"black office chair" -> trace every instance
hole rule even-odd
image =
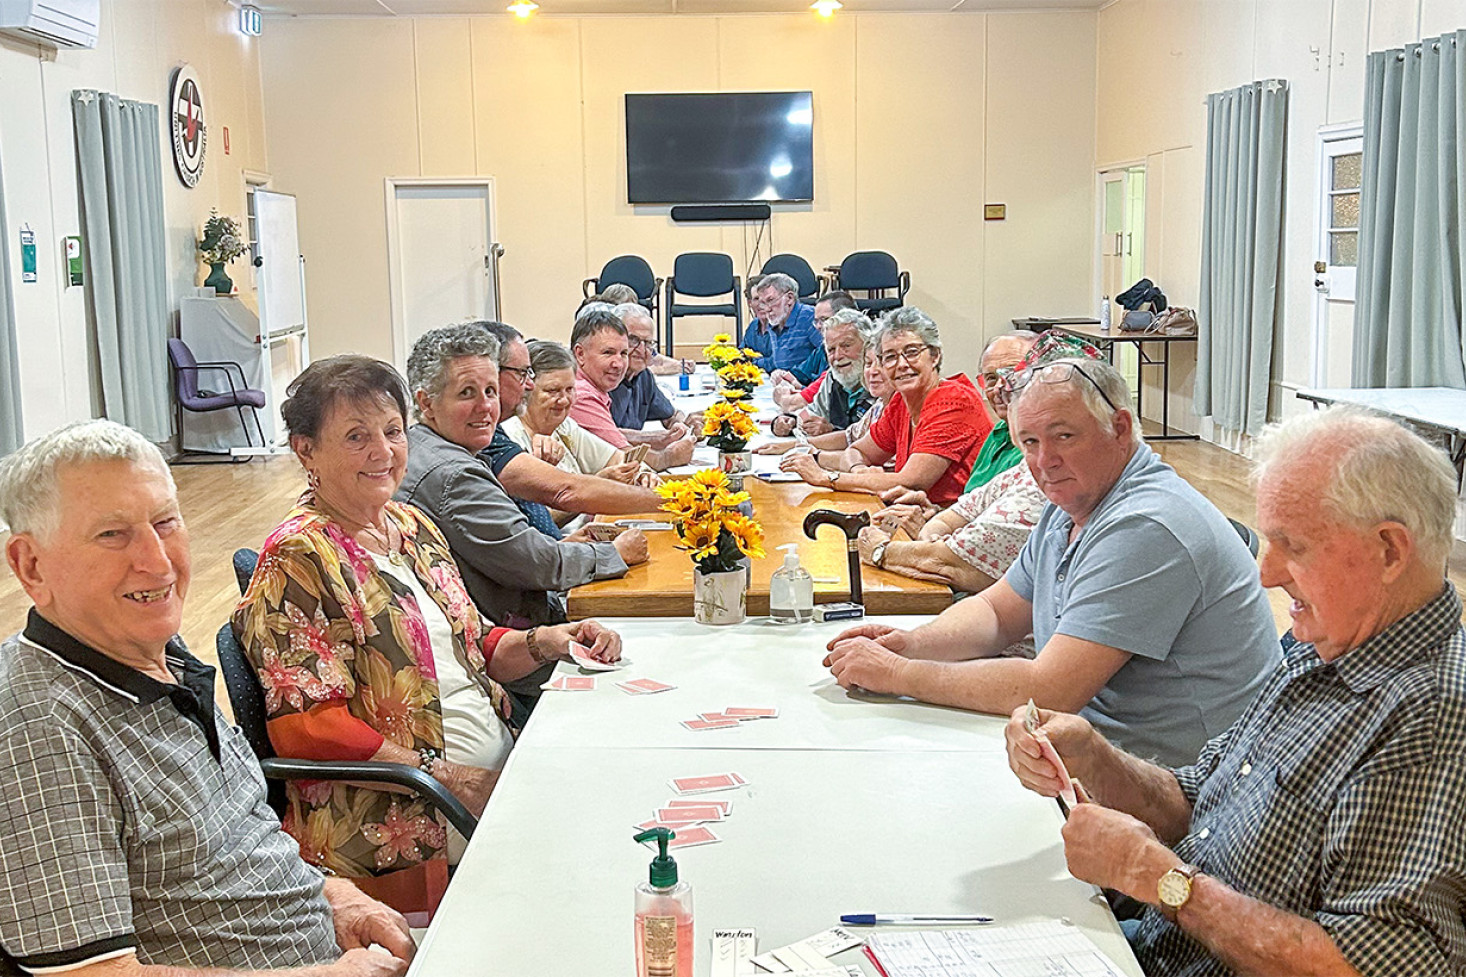
[[[780,273],[790,276],[798,285],[799,301],[812,306],[823,291],[824,277],[816,274],[807,261],[798,255],[787,253],[782,253],[773,256],[763,264],[760,274],[765,275]]]
[[[866,292],[866,297],[855,297],[856,305],[861,311],[879,313],[904,306],[904,298],[910,287],[909,272],[899,271],[895,258],[884,251],[861,251],[847,256],[841,264],[838,275],[839,287],[851,293]],[[896,295],[887,294],[895,289]]]
[[[612,284],[622,284],[634,289],[638,301],[649,309],[654,319],[659,323],[659,294],[664,280],[655,277],[647,260],[635,255],[621,255],[607,262],[597,277],[584,280],[583,285],[584,296],[588,298]]]
[[[197,362],[189,346],[179,338],[168,338],[167,345],[170,361],[175,373],[175,386],[178,428],[181,438],[182,432],[182,411],[207,412],[232,408],[237,410],[248,445],[253,445],[245,418],[245,407],[250,409],[262,448],[268,447],[258,416],[258,410],[263,409],[267,400],[264,391],[248,387],[240,364],[232,361]],[[201,390],[200,376],[202,372],[223,376],[230,392]]]
[[[1260,547],[1259,537],[1252,529],[1239,521],[1229,517],[1228,521],[1239,535],[1246,545],[1252,557],[1257,558]]]
[[[666,355],[675,357],[674,326],[676,317],[708,315],[733,317],[735,339],[740,345],[743,327],[741,280],[734,272],[732,258],[725,254],[708,252],[692,252],[679,255],[675,260],[673,275],[666,279],[665,326],[666,341],[664,347]],[[702,298],[718,297],[731,293],[731,302],[710,305],[678,304],[675,297],[679,294]]]
[[[230,624],[225,623],[216,635],[216,650],[236,722],[256,754],[265,777],[269,781],[268,800],[274,811],[283,816],[287,804],[282,781],[291,780],[345,781],[388,784],[408,789],[442,812],[449,822],[466,839],[471,837],[479,822],[443,784],[421,770],[407,765],[372,761],[329,761],[279,758],[275,755],[266,730],[264,692],[254,668],[248,659]],[[252,550],[242,549],[235,552],[233,564],[243,592],[252,574],[258,557]]]

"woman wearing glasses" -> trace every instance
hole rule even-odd
[[[991,425],[977,389],[961,373],[945,379],[941,375],[941,340],[935,323],[917,308],[903,307],[883,315],[877,340],[878,362],[896,393],[866,434],[845,450],[821,450],[787,456],[781,463],[782,470],[795,472],[811,485],[875,494],[897,487],[923,490],[934,505],[950,506],[962,493],[969,474]],[[892,462],[895,471],[884,471],[885,463]]]

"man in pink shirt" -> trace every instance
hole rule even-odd
[[[623,380],[629,367],[629,341],[626,326],[609,308],[605,310],[588,309],[577,319],[570,338],[570,344],[577,365],[574,403],[570,415],[582,428],[621,449],[628,448],[629,442],[612,419],[609,392]],[[658,471],[690,463],[695,442],[688,436],[660,450],[649,451],[644,460]]]

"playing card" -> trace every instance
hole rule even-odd
[[[700,799],[670,799],[664,804],[665,808],[695,807],[714,806],[718,808],[722,817],[726,818],[731,815],[732,804],[731,800],[712,800],[698,798]]]
[[[689,730],[700,731],[719,729],[736,728],[739,724],[738,720],[730,719],[711,720],[699,718],[685,721],[680,724]]]
[[[740,720],[746,720],[768,718],[778,718],[778,709],[774,707],[728,707],[723,710],[723,716]]]
[[[625,461],[639,464],[644,460],[649,451],[650,446],[643,443],[628,448],[625,452]]]
[[[579,667],[588,671],[607,671],[620,669],[630,663],[624,658],[614,662],[601,662],[590,655],[589,649],[577,642],[570,642],[570,650],[572,658]]]
[[[1039,730],[1033,733],[1045,758],[1053,765],[1061,781],[1060,796],[1071,809],[1078,804],[1076,792],[1066,766],[1056,749],[1043,731]]]
[[[715,822],[723,819],[723,813],[717,805],[704,805],[673,807],[666,807],[658,809],[654,816],[660,822],[666,824],[706,821]]]
[[[588,676],[569,676],[561,675],[543,684],[540,688],[546,691],[593,691],[596,687],[596,681],[594,677]]]
[[[673,828],[675,836],[669,843],[669,849],[676,849],[720,842],[722,839],[711,830],[704,826],[698,825],[680,829]]]
[[[668,783],[676,793],[682,795],[721,791],[735,789],[746,784],[746,780],[736,773],[722,773],[724,774],[675,778]]]
[[[676,688],[675,686],[646,678],[641,678],[617,683],[617,687],[630,694],[652,694],[672,690]]]
[[[611,523],[600,523],[595,522],[587,524],[584,528],[585,533],[592,541],[601,542],[610,542],[615,540],[621,533],[625,531],[626,527]]]
[[[708,722],[719,723],[731,720],[736,721],[736,717],[727,715],[723,712],[705,712],[699,714],[699,718]]]

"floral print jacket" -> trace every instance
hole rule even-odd
[[[255,574],[233,617],[233,626],[263,685],[270,734],[282,755],[345,760],[351,753],[339,741],[381,743],[371,731],[402,747],[444,749],[443,728],[435,666],[426,623],[410,590],[378,571],[371,556],[343,528],[318,509],[309,491],[265,542]],[[339,783],[289,781],[284,828],[299,842],[305,859],[349,878],[379,874],[446,857],[446,827],[442,816],[414,796]],[[444,537],[428,517],[413,506],[388,501],[385,513],[402,533],[407,563],[452,625],[454,653],[483,687],[497,714],[507,720],[511,706],[502,688],[487,675],[483,646],[487,628],[467,594]],[[293,731],[308,730],[307,738],[336,741],[314,757],[281,750],[279,723],[283,718]]]

